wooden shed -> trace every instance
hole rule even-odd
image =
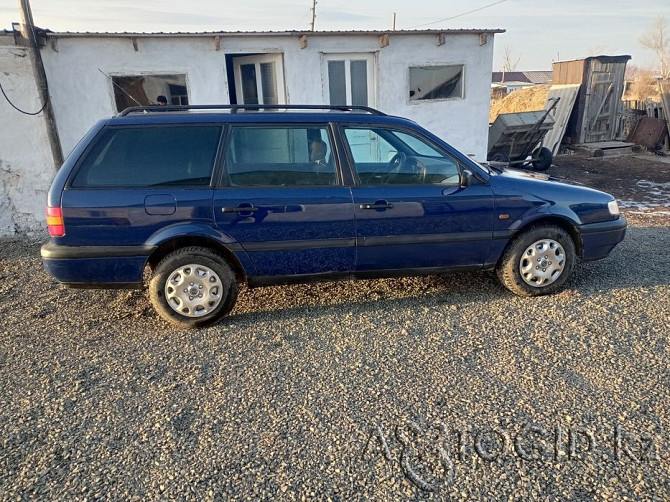
[[[631,57],[627,55],[619,56],[595,56],[578,60],[555,62],[553,66],[553,73],[552,84],[581,84],[563,141],[566,143],[577,144],[611,141],[617,139],[620,132],[620,125],[622,106],[621,98],[624,88],[624,76],[626,64]]]

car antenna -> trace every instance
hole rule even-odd
[[[111,81],[111,83],[115,86],[125,94],[131,99],[139,106],[143,106],[143,105],[124,89],[115,82],[114,81],[112,77],[107,74],[99,68],[98,67],[98,71],[101,73]]]

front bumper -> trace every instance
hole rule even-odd
[[[582,244],[582,254],[581,258],[585,261],[590,261],[604,258],[609,255],[613,248],[624,239],[627,226],[626,219],[621,215],[618,219],[609,221],[582,225],[577,227],[579,232]]]

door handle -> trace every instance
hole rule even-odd
[[[371,209],[375,210],[382,209],[389,209],[393,208],[393,205],[384,201],[379,201],[371,204],[369,203],[360,204],[359,207],[361,209]]]
[[[225,213],[251,213],[256,212],[260,209],[258,208],[250,205],[248,206],[224,207],[222,207],[222,212]]]

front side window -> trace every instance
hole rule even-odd
[[[337,185],[337,173],[330,139],[326,126],[313,126],[277,127],[272,126],[260,127],[235,126],[232,129],[226,155],[226,169],[229,185],[234,186],[287,186],[310,185]]]
[[[440,151],[425,139],[403,131],[384,128],[369,128],[347,127],[344,131],[359,182],[363,185],[390,184],[434,184],[451,185],[460,183],[459,161]]]
[[[463,65],[448,65],[446,66],[434,66],[412,67],[409,70],[409,97],[410,101],[463,98],[464,79],[463,77],[464,69]]]
[[[107,186],[140,187],[163,186],[209,186],[218,144],[222,128],[218,126],[155,126],[153,127],[138,127],[108,128],[99,138],[83,160],[72,182],[72,187],[103,187]]]

